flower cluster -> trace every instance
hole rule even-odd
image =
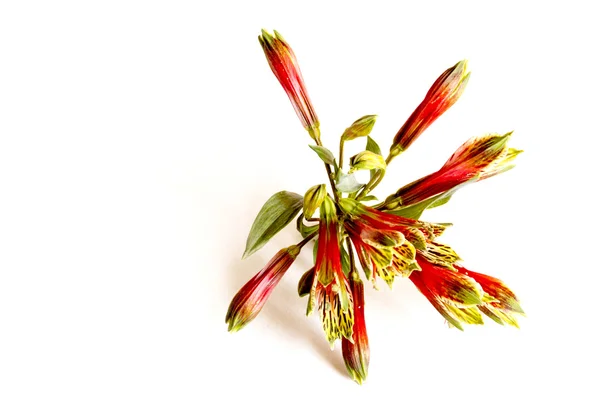
[[[324,163],[331,188],[330,195],[324,183],[310,187],[304,196],[285,191],[274,194],[261,209],[250,231],[244,257],[250,256],[297,216],[296,227],[304,239],[297,244],[279,251],[262,270],[240,289],[231,302],[226,317],[230,331],[237,331],[257,316],[276,285],[290,267],[306,244],[314,243],[314,266],[305,272],[298,283],[299,296],[308,296],[307,315],[317,310],[326,338],[333,348],[336,340],[341,340],[342,353],[349,375],[360,384],[366,379],[370,355],[365,319],[363,278],[376,286],[380,278],[391,288],[396,277],[408,278],[452,327],[463,330],[463,324],[483,324],[485,316],[498,323],[518,327],[516,316],[524,313],[515,294],[499,279],[466,269],[456,251],[440,241],[440,236],[450,224],[430,223],[419,219],[426,209],[445,204],[459,187],[508,171],[519,151],[507,146],[511,134],[489,134],[468,140],[446,162],[439,170],[402,187],[381,202],[370,193],[381,181],[391,161],[407,149],[424,130],[455,103],[463,92],[469,77],[466,61],[461,61],[441,74],[418,106],[394,137],[388,155],[384,158],[378,145],[370,136],[377,117],[369,114],[357,120],[341,134],[338,158],[322,144],[318,118],[310,100],[294,53],[279,33],[270,34],[264,30],[259,39],[272,70],[283,87],[304,127],[315,142],[311,147]],[[342,169],[344,142],[366,136],[366,149],[350,158],[347,173]],[[370,170],[370,181],[360,184],[353,173],[358,170]]]

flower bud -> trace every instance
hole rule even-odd
[[[372,130],[376,120],[377,115],[366,115],[359,119],[354,122],[351,126],[346,129],[342,135],[341,140],[346,141],[352,140],[359,137],[363,137],[369,135]]]
[[[241,288],[233,298],[228,309],[225,322],[228,324],[228,330],[235,332],[241,329],[258,315],[272,291],[292,264],[300,252],[300,246],[293,245],[278,252],[261,271],[257,274]]]
[[[351,173],[357,170],[361,170],[386,169],[386,163],[382,156],[367,150],[365,150],[351,157],[350,160],[351,168],[349,172]]]
[[[415,110],[397,133],[393,141],[388,159],[390,160],[408,148],[428,126],[432,123],[455,103],[461,95],[469,79],[470,73],[467,73],[467,61],[463,60],[445,71],[434,83],[421,103]]]
[[[321,185],[316,185],[308,189],[304,197],[303,213],[305,218],[311,218],[315,212],[321,205],[327,195],[326,184],[319,184]]]
[[[274,37],[263,29],[261,34],[258,38],[272,71],[282,86],[289,98],[301,122],[312,138],[319,142],[320,138],[319,121],[308,95],[297,60],[292,49],[279,33],[274,30]]]

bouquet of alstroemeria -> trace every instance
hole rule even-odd
[[[465,269],[460,263],[460,258],[452,248],[439,242],[438,238],[450,224],[424,222],[419,219],[424,210],[445,204],[457,189],[468,183],[482,180],[513,168],[512,161],[520,151],[506,146],[511,134],[489,134],[468,140],[444,164],[439,170],[404,186],[380,202],[370,193],[381,181],[390,162],[408,148],[427,127],[458,100],[469,78],[466,61],[462,61],[443,72],[430,89],[424,99],[396,134],[386,157],[382,156],[379,146],[369,135],[377,117],[369,114],[357,120],[341,134],[338,159],[322,144],[318,117],[310,101],[294,52],[277,31],[272,35],[263,30],[259,40],[272,70],[287,94],[299,118],[315,144],[310,146],[324,163],[331,191],[327,192],[325,183],[312,186],[304,196],[284,190],[272,196],[261,209],[252,226],[243,257],[249,257],[297,216],[296,225],[304,240],[278,252],[261,271],[240,289],[231,302],[225,318],[230,331],[237,331],[257,316],[272,291],[307,243],[314,241],[314,266],[304,273],[298,284],[299,296],[308,296],[307,315],[317,309],[327,338],[332,346],[337,339],[341,339],[343,357],[349,373],[356,382],[361,383],[366,379],[369,360],[369,349],[364,314],[363,278],[375,284],[379,277],[391,287],[396,276],[408,277],[450,325],[462,330],[461,324],[483,324],[482,313],[497,323],[517,326],[516,314],[524,314],[515,295],[500,279]],[[349,158],[349,171],[343,171],[344,142],[366,136],[366,149]],[[358,170],[370,170],[370,180],[365,184],[359,183],[353,173]]]

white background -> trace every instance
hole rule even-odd
[[[0,7],[0,399],[113,399],[312,398],[362,398],[387,395],[393,398],[540,398],[547,395],[581,399],[598,398],[598,215],[596,194],[599,146],[598,15],[590,2],[338,2],[58,1],[52,2],[4,1]],[[311,264],[310,250],[304,252],[276,289],[260,316],[238,334],[227,333],[224,317],[230,298],[277,250],[299,240],[291,226],[248,260],[240,261],[248,231],[260,206],[274,192],[285,189],[301,193],[326,177],[284,93],[270,71],[256,37],[262,28],[279,30],[294,48],[322,125],[324,144],[337,149],[338,134],[360,115],[375,113],[380,116],[372,135],[384,148],[439,74],[460,59],[469,58],[472,76],[463,98],[394,163],[376,194],[383,197],[408,181],[435,170],[470,135],[515,130],[511,144],[525,150],[513,171],[459,191],[447,206],[425,213],[424,220],[455,223],[443,238],[459,252],[468,268],[500,277],[517,292],[528,315],[517,330],[488,324],[461,332],[447,328],[442,319],[408,281],[367,292],[367,321],[371,347],[369,379],[361,388],[347,378],[339,347],[330,352],[316,317],[305,318],[305,299],[296,298],[297,279]],[[346,153],[358,152],[365,143],[357,140]]]

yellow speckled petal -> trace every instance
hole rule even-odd
[[[450,247],[446,245],[433,242],[427,242],[427,251],[421,251],[420,254],[426,259],[433,264],[455,270],[454,264],[461,259],[456,252]]]

